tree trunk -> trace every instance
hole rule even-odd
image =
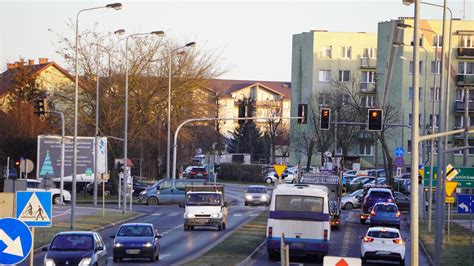
[[[311,165],[311,161],[314,147],[314,141],[310,141],[308,148],[307,161],[306,165],[306,169],[309,169]]]

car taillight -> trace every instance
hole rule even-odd
[[[394,238],[393,243],[397,244],[401,244],[399,245],[403,244],[403,240],[401,239],[395,239]]]
[[[196,174],[196,172],[191,171],[190,174]]]
[[[373,210],[369,213],[373,216],[376,216],[376,212]]]
[[[327,241],[328,239],[328,231],[326,228],[324,231],[324,240]]]
[[[393,199],[388,199],[388,202],[392,203],[393,201]]]
[[[363,242],[370,243],[368,242],[373,242],[374,240],[374,238],[366,236],[363,238]]]
[[[397,211],[396,216],[396,217],[400,217],[400,211]]]
[[[269,238],[272,238],[272,234],[273,232],[272,227],[269,227],[268,230],[268,234]]]

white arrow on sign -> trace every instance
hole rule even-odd
[[[14,240],[11,239],[8,234],[6,234],[1,228],[0,231],[0,240],[4,242],[7,246],[3,251],[3,253],[9,254],[17,256],[22,257],[24,256],[22,247],[21,242],[20,236],[19,236]]]
[[[465,212],[468,212],[469,211],[469,207],[463,203],[462,203],[458,205],[460,208],[464,209]]]

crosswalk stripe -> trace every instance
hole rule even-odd
[[[153,213],[152,216],[160,216],[163,214],[161,213]]]
[[[242,214],[240,213],[236,213],[232,216],[242,216]]]

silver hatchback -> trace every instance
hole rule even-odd
[[[268,206],[269,205],[271,200],[271,196],[269,191],[266,186],[256,185],[250,185],[245,193],[245,206],[252,205],[264,205]]]

